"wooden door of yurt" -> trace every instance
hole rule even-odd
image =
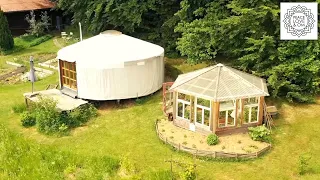
[[[66,87],[75,90],[77,90],[77,86],[76,71],[76,63],[74,62],[69,62],[61,60],[59,60],[60,70],[60,80],[62,89],[64,87]]]

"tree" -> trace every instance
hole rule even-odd
[[[245,71],[267,79],[269,92],[276,97],[285,97],[290,101],[311,102],[320,91],[319,87],[320,83],[320,46],[318,41],[280,41],[280,14],[279,0],[184,0],[98,0],[94,1],[88,0],[58,0],[59,7],[73,14],[73,21],[83,23],[92,32],[97,33],[110,28],[119,30],[127,34],[156,43],[164,47],[167,52],[177,52],[186,57],[190,63],[198,63],[204,61],[214,61],[217,55],[231,59],[230,64]]]
[[[49,27],[50,23],[49,24],[50,18],[49,16],[48,16],[46,11],[41,13],[40,18],[41,19],[37,21],[36,19],[36,15],[35,15],[34,11],[30,11],[30,14],[26,15],[25,19],[29,24],[29,30],[27,30],[27,32],[38,37],[44,34],[45,31],[49,31]]]
[[[0,51],[3,50],[8,50],[12,49],[14,45],[14,41],[10,30],[9,27],[7,19],[2,10],[0,8]]]
[[[249,2],[245,0],[220,0],[208,2],[202,0],[203,4],[196,4],[190,0],[184,0],[181,4],[181,8],[178,13],[180,20],[179,25],[174,29],[182,35],[177,42],[177,47],[181,54],[187,56],[190,62],[200,62],[204,60],[214,60],[216,53],[232,59],[232,64],[244,70],[267,79],[269,86],[269,90],[274,97],[286,97],[289,101],[308,102],[314,101],[314,96],[320,92],[319,86],[320,84],[320,47],[318,41],[280,41],[279,34],[280,22],[278,1],[272,0],[253,0]]]
[[[85,28],[92,32],[94,35],[108,29],[116,29],[121,31],[126,34],[132,35],[161,45],[166,47],[166,51],[176,51],[176,44],[177,34],[174,33],[174,28],[179,20],[173,15],[180,9],[180,0],[109,0],[111,1],[103,0],[98,0],[94,1],[88,0],[60,0],[58,3],[58,7],[68,13],[73,14],[73,22],[76,23],[81,22]]]

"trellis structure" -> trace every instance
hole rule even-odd
[[[269,96],[265,80],[260,78],[223,65],[221,64],[189,73],[180,75],[169,90],[173,93],[173,117],[175,125],[194,131],[198,131],[206,133],[218,133],[240,128],[244,128],[252,126],[261,125],[263,120],[264,112],[263,103],[264,105],[264,97]]]

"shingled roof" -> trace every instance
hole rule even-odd
[[[240,98],[244,98],[264,96],[269,96],[265,80],[256,76],[240,71],[230,67],[225,66],[222,64],[218,64],[218,65],[206,68],[196,71],[185,74],[179,75],[177,79],[169,90],[175,90],[187,94],[207,99],[211,99],[215,101],[224,101],[236,99]]]
[[[55,7],[55,3],[54,3],[49,0],[0,0],[0,9],[4,12],[6,13],[10,12],[14,12],[27,11],[43,9],[47,9]]]

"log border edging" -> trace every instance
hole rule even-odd
[[[265,152],[269,151],[272,147],[271,143],[270,145],[269,143],[268,146],[256,152],[252,153],[228,153],[221,151],[210,151],[200,150],[193,148],[187,147],[179,143],[179,144],[176,143],[172,141],[165,137],[159,132],[158,125],[159,120],[157,119],[155,124],[156,132],[158,136],[165,144],[169,144],[170,145],[176,149],[180,151],[183,151],[189,153],[193,155],[204,157],[217,158],[223,158],[242,159],[250,159],[257,158],[264,154]]]

